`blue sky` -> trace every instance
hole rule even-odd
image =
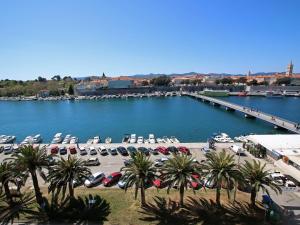
[[[77,76],[98,75],[104,72],[110,76],[147,73],[180,73],[193,71],[206,73],[211,72],[246,73],[249,69],[254,72],[266,71],[284,71],[288,62],[292,59],[295,64],[295,70],[299,72],[300,56],[300,0],[294,0],[183,0],[111,0],[107,1],[95,0],[53,0],[49,1],[43,0],[0,0],[0,79],[31,79],[41,76],[49,78],[56,74]]]

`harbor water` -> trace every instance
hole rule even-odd
[[[26,136],[30,135],[41,134],[43,138],[43,142],[50,142],[54,134],[62,131],[63,135],[70,134],[79,138],[79,142],[85,142],[90,138],[99,135],[104,142],[105,137],[112,137],[112,142],[120,142],[124,134],[131,133],[135,133],[139,136],[143,136],[148,138],[148,133],[153,133],[156,137],[169,136],[176,136],[181,142],[193,142],[206,141],[213,133],[220,132],[224,132],[232,136],[238,136],[244,134],[254,133],[258,134],[287,133],[287,131],[274,129],[272,125],[256,119],[246,119],[243,114],[236,112],[229,112],[222,108],[212,106],[212,105],[198,101],[189,97],[175,97],[134,98],[126,99],[118,99],[70,101],[0,101],[0,134],[13,135],[17,136],[17,142],[21,142]],[[257,109],[296,122],[300,122],[300,98],[292,97],[275,98],[255,97],[226,97],[225,100]]]

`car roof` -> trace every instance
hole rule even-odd
[[[114,172],[109,175],[114,176],[121,174],[120,172]]]
[[[105,174],[101,171],[100,171],[98,172],[97,172],[93,174],[91,174],[95,177],[100,176],[98,175]]]

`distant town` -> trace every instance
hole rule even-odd
[[[165,92],[172,91],[178,91],[182,89],[189,91],[202,91],[207,88],[213,90],[227,90],[230,92],[246,94],[247,92],[253,95],[268,91],[275,91],[285,93],[289,92],[293,95],[299,96],[300,92],[300,73],[293,73],[294,66],[292,61],[288,64],[285,72],[263,73],[257,73],[253,74],[249,71],[243,75],[217,74],[203,74],[194,72],[183,74],[172,74],[168,75],[160,74],[138,75],[132,76],[118,76],[110,77],[103,73],[99,76],[90,76],[78,78],[67,76],[55,75],[49,80],[40,76],[36,80],[30,81],[19,81],[6,79],[0,81],[0,97],[8,97],[31,96],[43,98],[54,96],[71,96],[75,95],[82,96],[96,96],[110,94],[121,94],[144,93],[149,93],[159,91]]]

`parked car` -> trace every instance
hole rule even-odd
[[[111,155],[117,155],[118,153],[116,148],[109,148],[108,151]]]
[[[296,186],[300,187],[300,182],[293,177],[289,175],[285,174],[283,175],[287,178],[285,179],[292,181]]]
[[[84,147],[80,147],[79,150],[80,155],[82,156],[87,155],[87,152],[85,148]]]
[[[51,166],[55,165],[57,161],[55,158],[50,155],[48,157],[48,165]]]
[[[8,154],[12,154],[13,153],[13,149],[12,146],[5,146],[4,149],[4,154],[7,155]]]
[[[60,155],[64,155],[68,153],[67,152],[66,147],[63,146],[59,148],[59,151]]]
[[[203,153],[206,154],[208,153],[211,152],[211,149],[207,147],[203,147],[202,149],[201,147],[201,151],[205,152]]]
[[[126,148],[125,148],[121,146],[117,148],[117,150],[119,153],[120,154],[123,156],[128,156],[128,152],[127,152]]]
[[[58,154],[59,150],[58,146],[52,146],[50,151],[52,155],[53,154]]]
[[[127,150],[130,155],[135,155],[137,151],[135,147],[131,146],[130,145],[127,149]]]
[[[189,155],[191,154],[189,149],[187,147],[181,146],[179,147],[178,148],[178,149],[181,153]]]
[[[154,155],[158,155],[159,153],[157,149],[156,148],[154,149],[152,148],[148,148],[149,152]]]
[[[75,146],[70,146],[69,149],[70,154],[77,154],[77,151]]]
[[[126,183],[121,177],[120,180],[119,179],[118,184],[119,188],[124,189],[126,184]]]
[[[156,167],[161,167],[165,164],[164,163],[169,159],[165,157],[158,159],[155,160],[153,165]]]
[[[4,150],[4,147],[2,146],[0,146],[0,152],[1,154]]]
[[[91,187],[97,185],[97,184],[102,182],[102,181],[105,177],[104,173],[102,172],[96,172],[87,179],[85,180],[84,185],[87,187]]]
[[[148,149],[144,147],[139,147],[138,150],[140,152],[148,156],[149,156],[150,153]]]
[[[107,149],[103,146],[101,146],[99,150],[100,154],[103,156],[108,155]]]
[[[124,160],[124,165],[127,166],[133,163],[133,159],[127,159],[129,160]]]
[[[280,186],[283,186],[285,182],[286,178],[284,175],[278,172],[273,172],[275,173],[271,173],[268,178],[276,184]]]
[[[174,146],[171,146],[167,148],[168,151],[174,154],[177,154],[178,153],[178,149]]]
[[[169,150],[168,152],[167,148],[163,147],[159,147],[158,146],[157,151],[165,155],[169,154]]]
[[[111,174],[103,180],[103,185],[106,186],[110,186],[116,183],[117,182],[118,182],[122,175],[120,172],[115,172]]]
[[[97,155],[97,153],[96,149],[92,146],[91,148],[90,146],[90,155]]]
[[[196,173],[193,173],[192,176],[192,178],[190,182],[190,187],[194,189],[195,190],[196,190],[200,189],[202,185],[201,186],[200,179],[200,175]]]
[[[13,146],[12,149],[13,149],[13,153],[19,153],[20,151],[19,150],[19,146]]]
[[[85,161],[84,165],[87,166],[99,166],[100,164],[99,159],[94,157],[89,158],[87,161]]]

